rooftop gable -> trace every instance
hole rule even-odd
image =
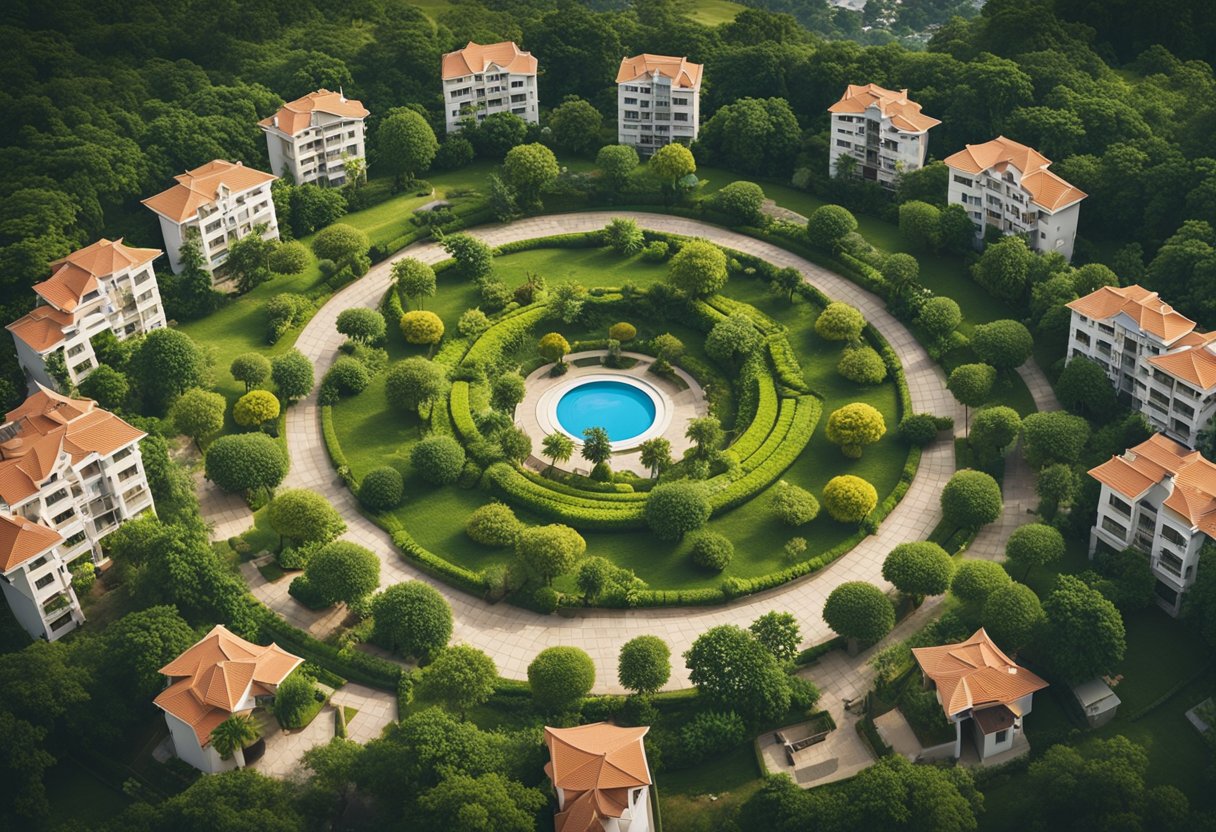
[[[545,769],[555,787],[564,793],[564,809],[554,818],[558,832],[598,832],[600,818],[620,818],[629,804],[629,789],[649,786],[652,782],[642,739],[648,731],[647,727],[624,728],[605,723],[595,723],[571,728],[545,728],[545,741],[551,756]]]
[[[1141,329],[1151,334],[1168,346],[1195,330],[1196,323],[1175,310],[1161,299],[1158,294],[1138,285],[1124,287],[1103,286],[1087,295],[1067,304],[1069,309],[1087,317],[1097,320],[1109,320],[1120,314],[1125,314]]]
[[[942,122],[921,112],[921,105],[908,99],[908,89],[893,91],[871,83],[864,85],[849,85],[839,101],[829,107],[829,112],[837,114],[862,114],[871,106],[877,107],[883,116],[891,119],[893,125],[904,132],[923,133]]]
[[[26,562],[48,551],[63,540],[62,536],[50,528],[17,515],[8,515],[0,514],[0,573],[6,573]]]
[[[966,641],[957,644],[913,649],[913,653],[924,674],[936,683],[945,715],[949,718],[978,707],[1007,705],[1048,686],[1044,680],[1013,662],[990,638],[982,627]]]
[[[1087,194],[1056,175],[1045,170],[1052,164],[1050,160],[1032,148],[1002,136],[982,144],[966,145],[964,149],[946,158],[945,163],[952,169],[975,175],[992,169],[1001,174],[1010,165],[1020,173],[1021,184],[1036,205],[1053,212],[1084,199]]]
[[[686,57],[667,56],[643,53],[637,56],[622,58],[616,80],[616,84],[634,82],[655,73],[671,79],[674,87],[692,90],[699,90],[702,78],[703,65],[690,62]]]
[[[442,77],[445,80],[483,73],[493,64],[504,71],[515,74],[536,74],[538,61],[531,53],[520,50],[515,42],[507,41],[490,44],[480,44],[470,41],[464,48],[447,53],[443,56],[441,65]]]
[[[311,125],[313,112],[320,112],[348,119],[365,119],[370,113],[360,101],[346,98],[341,92],[335,93],[323,88],[284,104],[274,115],[259,121],[259,125],[265,129],[276,129],[291,136],[295,136]]]
[[[276,176],[245,166],[240,162],[233,163],[225,160],[217,159],[175,177],[177,184],[152,197],[142,200],[142,204],[164,217],[178,223],[186,222],[196,217],[200,208],[212,204],[218,200],[222,187],[233,193],[240,193],[275,180]]]

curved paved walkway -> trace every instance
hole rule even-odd
[[[918,475],[905,497],[878,530],[841,559],[811,577],[727,605],[699,608],[585,611],[568,616],[543,616],[504,604],[491,605],[445,585],[418,570],[401,556],[387,535],[360,513],[353,497],[337,478],[323,443],[315,394],[288,411],[286,435],[293,466],[286,484],[320,491],[348,519],[346,537],[369,548],[381,557],[383,586],[414,578],[435,585],[451,603],[455,618],[454,640],[475,646],[491,654],[505,678],[526,678],[526,666],[541,649],[557,645],[579,646],[590,654],[597,667],[596,692],[621,692],[616,680],[616,658],[620,645],[636,635],[653,634],[665,639],[673,654],[673,672],[668,688],[688,687],[688,675],[679,656],[709,627],[730,623],[745,625],[772,608],[794,613],[807,644],[819,643],[832,635],[820,615],[830,589],[845,581],[864,580],[888,588],[880,573],[885,555],[900,542],[925,539],[940,518],[938,495],[954,470],[952,443],[939,441],[924,452]],[[880,299],[839,276],[781,248],[728,230],[679,217],[635,212],[588,212],[532,218],[505,225],[478,228],[470,232],[493,246],[520,239],[599,229],[616,216],[631,217],[650,230],[707,238],[721,245],[761,257],[780,267],[791,266],[830,297],[856,305],[887,339],[903,363],[915,411],[951,415],[961,424],[961,410],[945,388],[944,373],[903,325],[888,313]],[[336,316],[345,308],[377,305],[390,282],[391,261],[386,261],[337,294],[306,326],[295,345],[315,363],[318,380],[333,361],[342,338],[335,329]],[[337,623],[342,613],[315,614],[286,595],[287,581],[270,584],[258,577],[251,582],[256,596],[297,626],[324,635]],[[417,243],[399,254],[435,263],[446,257],[439,245]],[[996,556],[1003,547],[1004,532],[977,548]],[[1010,494],[1009,501],[1026,499],[1024,494]]]

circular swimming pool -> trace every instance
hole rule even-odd
[[[656,419],[656,403],[647,391],[638,386],[620,381],[599,379],[586,381],[567,390],[558,401],[556,408],[556,419],[562,429],[580,441],[586,429],[593,427],[604,427],[613,443],[628,441],[650,430]]]

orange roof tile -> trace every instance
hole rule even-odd
[[[1087,295],[1067,304],[1069,309],[1096,320],[1108,320],[1120,314],[1125,314],[1135,322],[1139,328],[1155,336],[1168,345],[1191,333],[1196,326],[1195,322],[1186,317],[1161,300],[1157,293],[1136,285],[1124,287],[1102,287]]]
[[[360,101],[346,98],[343,94],[321,89],[284,104],[275,114],[258,122],[265,129],[275,129],[293,136],[310,126],[313,112],[321,112],[346,118],[363,119],[370,114]]]
[[[544,767],[555,787],[564,791],[564,809],[555,818],[557,832],[601,832],[600,818],[620,818],[629,804],[629,789],[649,786],[652,782],[642,740],[648,731],[647,727],[624,728],[605,723],[595,723],[571,728],[545,728],[545,741],[550,754],[550,762]]]
[[[63,540],[62,536],[53,530],[18,515],[11,516],[0,514],[0,573],[6,573],[25,562],[47,551]]]
[[[646,75],[657,73],[673,80],[673,87],[689,89],[699,89],[704,65],[690,62],[686,57],[667,56],[644,53],[639,55],[622,59],[616,79],[617,84],[636,81]]]
[[[529,52],[522,51],[512,40],[491,44],[480,44],[470,41],[464,48],[443,55],[441,68],[443,80],[462,77],[486,72],[492,64],[513,74],[536,74],[538,65],[537,59]]]
[[[155,212],[175,222],[182,223],[196,217],[200,207],[214,203],[218,197],[221,186],[236,194],[275,180],[276,176],[240,164],[218,159],[175,177],[177,184],[155,196],[142,200],[143,204]]]
[[[58,268],[49,279],[33,286],[34,291],[50,305],[67,312],[73,312],[86,294],[99,289],[99,281],[93,274],[71,263],[65,263]]]
[[[51,306],[40,306],[5,327],[37,353],[44,354],[63,342],[64,338],[64,329],[74,323],[74,316]]]
[[[981,628],[966,641],[956,644],[912,649],[913,653],[924,674],[936,683],[945,715],[951,718],[968,710],[993,705],[1008,705],[1025,696],[1046,687],[1047,683],[1036,675],[1018,665],[1008,658]]]
[[[1010,164],[1020,172],[1022,186],[1029,194],[1034,203],[1050,211],[1055,211],[1084,199],[1087,194],[1048,170],[1052,161],[1028,146],[999,135],[995,140],[977,145],[966,145],[965,149],[946,158],[945,163],[951,168],[975,174],[991,169],[1002,171]]]
[[[252,690],[271,692],[304,660],[283,650],[276,645],[260,646],[240,638],[218,624],[205,637],[158,671],[173,681],[155,698],[154,703],[191,726],[202,747],[209,743],[211,731],[233,713],[239,713],[237,707]]]
[[[1198,453],[1159,433],[1091,471],[1090,475],[1130,499],[1138,499],[1144,492],[1135,489],[1146,480],[1153,484],[1166,484],[1172,478],[1171,492],[1163,504],[1188,522],[1191,527],[1216,537],[1216,465]],[[1121,471],[1120,476],[1112,476],[1111,471]]]
[[[94,243],[51,263],[52,267],[70,263],[97,277],[106,277],[127,269],[138,267],[154,259],[164,252],[159,249],[151,249],[137,248],[125,245],[122,238],[112,241],[106,238],[102,238]]]
[[[1144,465],[1138,467],[1120,456],[1116,456],[1087,472],[1091,477],[1108,486],[1121,495],[1131,500],[1137,500],[1161,479],[1143,471]]]
[[[882,115],[891,119],[893,125],[906,132],[922,133],[941,123],[940,120],[922,114],[920,105],[908,99],[908,90],[894,91],[872,84],[862,85],[849,85],[840,100],[828,108],[830,113],[847,114],[862,114],[871,106],[877,106]]]

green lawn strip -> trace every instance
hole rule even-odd
[[[691,4],[686,14],[691,19],[706,26],[717,26],[734,20],[737,15],[747,7],[727,0],[698,0]]]
[[[694,768],[675,771],[661,771],[655,777],[663,819],[663,832],[710,832],[724,828],[734,811],[756,792],[763,783],[751,742],[730,751],[715,755]]]

